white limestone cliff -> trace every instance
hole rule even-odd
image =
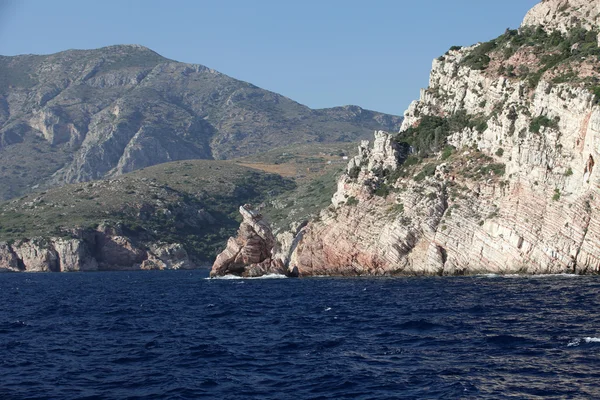
[[[402,130],[418,126],[424,116],[449,117],[458,112],[486,116],[486,125],[479,129],[469,127],[451,134],[447,142],[458,150],[446,163],[435,159],[435,173],[417,181],[411,176],[400,176],[385,190],[381,190],[383,182],[378,169],[384,167],[390,171],[406,169],[398,158],[384,156],[393,145],[392,135],[377,132],[374,149],[361,143],[358,156],[350,162],[346,174],[341,177],[330,208],[322,212],[320,220],[307,225],[290,263],[298,267],[301,275],[421,274],[520,273],[600,272],[600,176],[596,164],[600,158],[600,108],[593,93],[581,83],[552,83],[553,71],[545,72],[533,89],[527,81],[501,73],[493,56],[486,70],[473,69],[461,61],[477,47],[473,46],[451,51],[433,62],[429,85],[406,111]],[[523,26],[542,26],[546,31],[559,30],[565,32],[573,27],[598,28],[600,1],[551,0],[540,3],[527,14]],[[537,59],[525,49],[509,57],[507,65],[533,67]],[[500,166],[502,171],[486,170],[485,174],[475,179],[468,172],[483,162]],[[532,130],[532,122],[542,117],[551,122]],[[585,70],[585,60],[580,63],[580,78],[592,73]]]

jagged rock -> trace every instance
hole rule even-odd
[[[189,259],[188,254],[184,247],[180,244],[156,244],[151,247],[147,259],[143,261],[140,268],[143,269],[157,269],[161,270],[170,269],[194,269],[194,264]]]
[[[587,29],[597,28],[600,24],[600,3],[596,0],[545,0],[533,7],[526,15],[523,22],[523,26],[542,26],[546,31],[558,30],[564,33],[577,26],[581,26]]]
[[[53,246],[57,254],[59,261],[59,271],[63,272],[86,271],[94,271],[98,269],[98,264],[97,259],[93,258],[88,247],[84,241],[79,239],[58,239],[53,241]]]
[[[141,264],[147,257],[146,251],[137,247],[126,237],[117,235],[115,236],[109,236],[102,234],[97,238],[97,258],[100,269],[106,270],[119,269],[117,270],[130,269],[138,269]]]
[[[276,241],[269,226],[258,211],[252,209],[251,205],[245,205],[238,208],[243,218],[236,238],[229,238],[226,249],[217,256],[210,273],[211,277],[223,276],[230,274],[248,277],[252,277],[270,274],[283,274],[287,272],[284,263],[281,259],[273,257],[273,251]]]
[[[160,243],[151,245],[149,249],[137,246],[129,238],[122,236],[119,229],[107,226],[100,226],[97,231],[92,231],[76,229],[71,232],[72,238],[52,238],[46,239],[38,238],[17,242],[11,245],[6,243],[0,243],[0,270],[18,272],[64,272],[110,270],[167,269],[192,269],[196,266],[191,262],[185,249],[181,244],[175,243],[170,244]]]
[[[17,257],[21,260],[26,272],[56,272],[60,271],[60,263],[56,252],[53,247],[42,240],[32,239],[34,240],[18,242],[13,246],[13,250]]]
[[[6,243],[0,243],[0,271],[9,271],[14,272],[23,271],[24,267],[15,253],[11,246]]]

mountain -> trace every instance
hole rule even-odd
[[[204,66],[181,63],[169,60],[144,47],[136,45],[120,45],[93,50],[71,50],[49,55],[26,55],[0,58],[0,200],[16,197],[34,189],[111,177],[160,163],[189,159],[227,159],[257,153],[277,147],[298,143],[352,141],[369,136],[374,129],[399,130],[402,118],[350,106],[313,110],[280,95],[232,78]]]
[[[331,205],[293,237],[279,237],[289,268],[297,268],[300,275],[455,275],[485,273],[600,273],[600,172],[596,165],[600,159],[600,91],[599,2],[586,0],[544,0],[531,10],[518,30],[508,30],[494,40],[467,47],[455,46],[433,62],[428,89],[407,109],[400,133],[377,132],[373,145],[362,144],[340,179]]]

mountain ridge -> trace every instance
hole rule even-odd
[[[0,198],[6,199],[26,193],[34,187],[47,187],[114,176],[159,163],[185,159],[229,159],[295,143],[350,141],[366,137],[373,129],[385,127],[398,130],[402,118],[351,106],[313,110],[286,97],[230,77],[206,66],[172,61],[143,46],[137,45],[115,45],[93,50],[69,50],[49,55],[0,56],[0,162]]]

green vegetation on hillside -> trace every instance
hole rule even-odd
[[[276,231],[288,229],[291,223],[297,223],[309,218],[317,216],[321,210],[327,207],[331,202],[331,198],[337,189],[336,182],[349,161],[342,158],[356,153],[356,143],[318,143],[320,144],[300,145],[290,146],[276,149],[257,155],[250,156],[235,160],[239,164],[283,175],[295,180],[296,186],[292,191],[283,192],[268,203],[263,212]]]
[[[542,115],[533,119],[531,123],[529,128],[530,132],[535,133],[539,133],[541,129],[541,127],[546,127],[557,128],[558,126],[558,121],[549,119],[546,115]]]
[[[427,115],[422,117],[419,124],[415,127],[411,127],[399,133],[395,139],[398,143],[404,146],[412,146],[416,155],[420,157],[426,157],[434,153],[444,150],[447,145],[447,137],[453,133],[459,132],[467,128],[475,129],[482,133],[487,127],[486,118],[482,115],[475,116],[467,114],[464,109],[446,118]]]
[[[231,159],[265,152],[282,146],[347,142],[370,138],[374,130],[398,131],[403,117],[384,114],[352,106],[313,110],[288,98],[217,72],[201,65],[192,65],[169,60],[142,46],[118,45],[91,50],[70,50],[49,55],[0,57],[0,200],[14,198],[38,189],[114,176],[144,167],[171,161],[193,159]]]
[[[235,234],[240,222],[238,206],[247,203],[258,205],[296,187],[295,182],[274,174],[268,174],[226,162],[193,160],[163,164],[127,174],[115,179],[70,185],[38,193],[34,193],[0,205],[0,242],[35,237],[69,236],[72,228],[78,227],[93,230],[100,224],[119,227],[125,235],[141,243],[148,243],[157,241],[182,243],[193,258],[198,261],[211,261],[222,247],[228,237]]]
[[[462,59],[461,64],[477,70],[484,70],[488,68],[492,59],[492,52],[504,62],[521,49],[528,48],[527,52],[538,56],[540,61],[535,69],[525,66],[516,69],[511,65],[501,65],[499,72],[510,77],[517,77],[527,80],[530,86],[535,87],[544,73],[558,66],[568,67],[570,63],[577,63],[591,56],[596,63],[600,56],[600,49],[598,45],[598,31],[580,28],[572,29],[567,35],[555,30],[549,34],[540,27],[524,27],[518,30],[508,30],[502,35],[497,38],[479,45],[469,54]],[[578,81],[582,80],[576,72],[568,70],[554,78],[554,83]]]

